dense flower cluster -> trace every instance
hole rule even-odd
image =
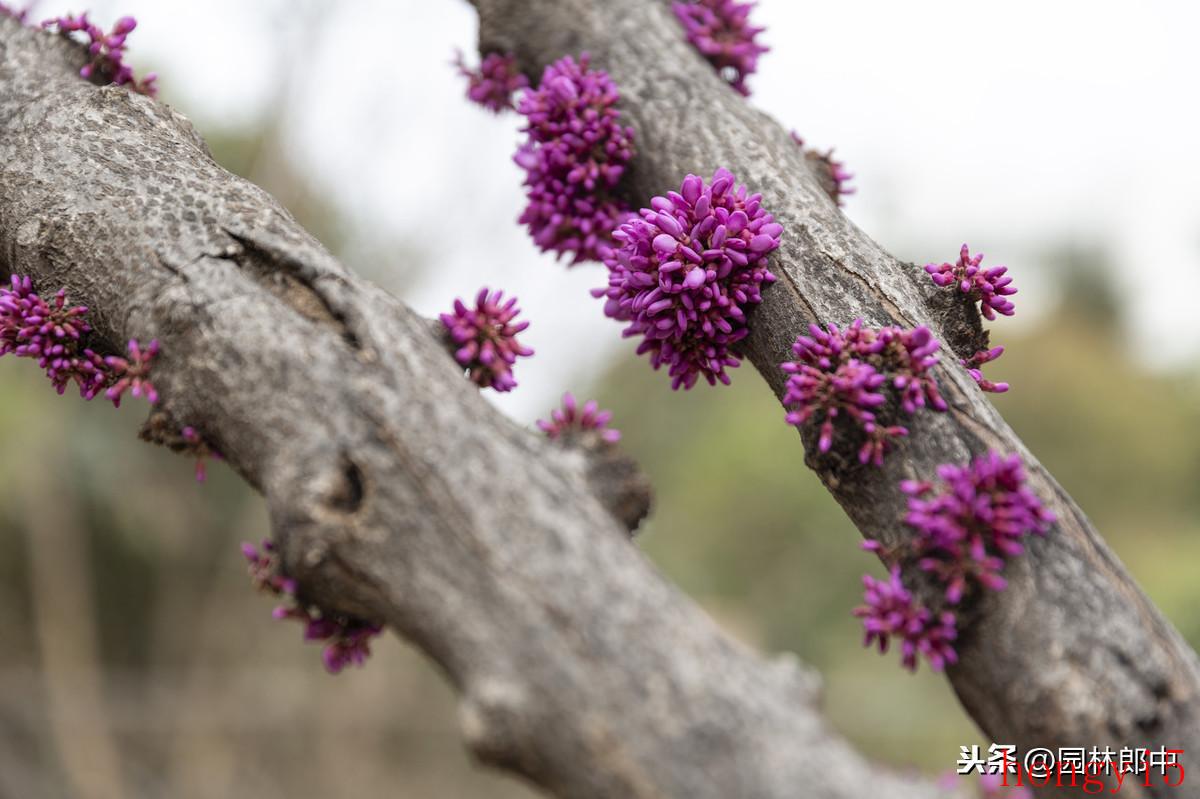
[[[860,318],[843,331],[831,323],[827,331],[810,324],[810,336],[799,336],[792,348],[798,359],[780,367],[789,375],[783,403],[790,410],[785,419],[789,424],[800,426],[815,418],[821,419],[818,447],[821,452],[830,451],[833,442],[835,425],[839,418],[850,419],[861,432],[863,440],[858,452],[859,462],[880,465],[892,440],[908,435],[908,429],[899,425],[882,425],[876,413],[888,400],[884,389],[893,388],[900,408],[910,415],[923,406],[942,412],[948,407],[940,394],[931,370],[936,364],[939,344],[926,327],[906,331],[896,327],[866,328]]]
[[[468,79],[467,98],[487,109],[496,113],[513,108],[513,94],[528,87],[528,80],[517,68],[515,56],[511,54],[491,53],[485,56],[477,69],[472,69],[467,66],[460,51],[455,61],[460,73]]]
[[[963,243],[957,263],[928,264],[924,267],[937,285],[943,287],[956,285],[961,292],[980,302],[980,311],[989,320],[994,320],[997,313],[1007,316],[1014,315],[1014,305],[1007,297],[1017,293],[1017,289],[1011,285],[1013,279],[1006,275],[1007,267],[1002,266],[985,269],[981,267],[983,253],[971,256],[967,245]]]
[[[958,660],[953,644],[957,634],[954,614],[947,612],[936,614],[918,604],[901,582],[899,567],[892,567],[888,580],[879,580],[864,574],[864,605],[855,609],[853,614],[863,620],[866,647],[876,642],[881,653],[887,653],[892,636],[900,641],[903,666],[915,672],[918,655],[924,655],[933,670],[938,671]]]
[[[920,569],[935,575],[945,586],[946,601],[956,605],[973,583],[995,590],[1001,590],[1007,585],[1001,574],[1007,560],[1023,552],[1022,540],[1030,534],[1044,535],[1056,518],[1025,484],[1024,469],[1018,455],[1003,456],[991,451],[963,467],[945,463],[937,469],[943,485],[936,488],[931,482],[905,481],[900,487],[909,498],[905,523],[917,531],[917,551]]]
[[[518,385],[512,375],[512,368],[517,358],[533,355],[533,350],[520,344],[515,337],[529,326],[529,321],[513,322],[520,312],[515,296],[504,302],[502,291],[490,292],[485,286],[477,294],[474,307],[469,307],[459,299],[455,300],[453,313],[441,314],[440,319],[457,348],[454,354],[455,360],[467,371],[474,382],[481,387],[490,387],[500,392],[510,391]]]
[[[587,401],[580,409],[572,393],[563,394],[562,407],[551,412],[551,420],[538,420],[536,425],[552,439],[568,438],[572,436],[595,431],[604,442],[615,443],[620,439],[620,432],[607,426],[612,417],[611,412],[599,410],[596,400]]]
[[[105,33],[103,29],[89,20],[86,12],[77,17],[70,14],[43,22],[43,28],[55,28],[64,35],[69,36],[75,33],[82,33],[85,37],[91,59],[80,71],[81,77],[95,81],[126,85],[133,91],[150,96],[157,95],[156,75],[151,73],[141,80],[137,79],[131,67],[124,62],[127,36],[137,27],[137,20],[129,15],[118,19],[110,32]]]
[[[527,206],[520,218],[541,250],[571,255],[573,264],[586,260],[599,260],[602,250],[608,246],[612,232],[629,216],[629,208],[616,197],[615,189],[633,155],[633,129],[620,124],[619,92],[605,71],[591,69],[587,52],[576,61],[568,55],[546,68],[538,89],[525,92],[519,100],[518,111],[525,116],[527,140],[519,149],[514,159],[526,172]]]
[[[770,49],[754,41],[756,36],[765,29],[750,24],[749,15],[754,6],[754,2],[740,2],[736,0],[688,0],[673,3],[673,11],[683,26],[689,42],[709,61],[718,72],[736,91],[745,96],[750,93],[746,83],[747,77],[756,71],[758,58]]]
[[[593,291],[594,296],[606,297],[605,314],[628,324],[623,335],[644,337],[637,354],[649,353],[653,368],[667,367],[674,388],[691,388],[702,375],[710,384],[731,382],[724,369],[737,366],[741,357],[731,352],[731,346],[748,335],[747,312],[761,301],[762,286],[776,280],[768,268],[767,255],[778,248],[783,229],[762,207],[760,194],[749,195],[745,186],[736,186],[733,174],[719,168],[707,186],[701,177],[688,174],[678,191],[655,199],[615,232],[616,246],[604,254],[609,271],[609,286]]]
[[[326,617],[314,614],[310,608],[298,601],[296,581],[280,575],[277,552],[271,540],[264,540],[260,549],[249,543],[242,543],[242,552],[248,563],[251,580],[258,590],[287,599],[287,604],[277,607],[272,614],[277,619],[294,619],[304,624],[304,641],[325,642],[322,656],[326,669],[333,674],[339,673],[348,665],[362,665],[370,654],[370,641],[382,632],[382,626],[355,619]]]
[[[1004,346],[998,346],[990,349],[977,351],[974,355],[966,359],[959,359],[961,363],[983,391],[994,393],[1003,393],[1008,391],[1010,387],[1007,382],[993,382],[984,377],[979,367],[1000,357],[1004,351]]]
[[[153,405],[159,398],[149,378],[153,359],[159,348],[154,340],[143,350],[136,341],[129,342],[130,358],[103,357],[83,345],[84,336],[92,331],[86,320],[87,307],[70,305],[62,289],[47,302],[34,291],[30,277],[13,275],[9,287],[0,288],[0,356],[9,354],[37,360],[60,395],[71,382],[75,383],[84,399],[91,400],[103,392],[119,407],[121,396],[127,389],[136,397],[143,396]]]

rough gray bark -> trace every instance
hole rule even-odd
[[[163,350],[155,369],[164,415],[197,428],[266,499],[287,568],[308,597],[330,608],[386,622],[430,655],[460,692],[463,734],[476,754],[564,797],[894,797],[932,797],[933,787],[873,767],[828,730],[816,710],[816,680],[790,658],[767,662],[726,637],[695,605],[666,583],[627,539],[625,528],[604,506],[586,458],[517,427],[494,410],[462,376],[426,323],[386,293],[348,272],[263,191],[217,167],[189,123],[166,106],[116,87],[98,88],[79,80],[80,49],[0,17],[0,272],[29,274],[44,291],[66,287],[72,299],[89,305],[98,343],[113,351],[126,338],[159,339]]]
[[[850,453],[818,454],[813,434],[804,434],[808,462],[863,533],[891,545],[910,536],[901,521],[905,505],[896,484],[903,478],[931,479],[938,463],[961,462],[988,449],[1019,453],[1029,468],[1031,486],[1061,519],[1047,539],[1034,539],[1028,554],[1008,566],[1009,589],[983,598],[961,619],[960,662],[948,675],[964,707],[992,740],[1020,746],[1169,746],[1188,750],[1184,763],[1200,764],[1200,672],[1196,655],[1141,591],[1074,502],[1032,456],[962,369],[943,365],[936,376],[951,407],[947,414],[921,413],[883,469],[859,466]],[[764,205],[785,227],[782,248],[771,257],[772,270],[781,277],[752,316],[746,354],[779,397],[786,377],[777,366],[791,357],[790,345],[810,322],[844,324],[860,317],[873,324],[928,325],[946,346],[963,356],[973,353],[984,340],[978,316],[950,292],[939,291],[920,268],[894,259],[848,220],[824,194],[786,130],[734,94],[687,43],[667,4],[636,0],[472,0],[479,11],[481,51],[514,51],[523,70],[535,80],[552,60],[588,50],[596,66],[608,71],[622,92],[621,112],[636,131],[637,154],[625,185],[629,202],[640,204],[679,185],[686,173],[708,175],[723,165],[764,198]],[[1200,781],[1170,794],[1200,796]]]

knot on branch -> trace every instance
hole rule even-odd
[[[602,441],[594,434],[586,438],[588,443],[580,442],[579,446],[589,451],[587,475],[591,488],[605,508],[629,530],[631,535],[635,534],[642,520],[648,516],[653,503],[653,490],[650,482],[635,460],[618,449]]]
[[[526,726],[524,721],[529,703],[528,691],[514,681],[492,677],[481,680],[466,692],[459,706],[459,724],[465,741],[470,750],[483,762],[499,766],[516,764],[519,758],[515,751],[520,737],[520,728]]]
[[[652,502],[652,490],[649,482],[636,462],[616,448],[621,432],[608,426],[612,416],[611,412],[600,409],[594,399],[579,405],[569,391],[563,395],[562,406],[552,412],[550,420],[538,420],[537,425],[551,439],[581,453],[586,461],[585,473],[593,493],[609,511],[632,533],[648,513]]]

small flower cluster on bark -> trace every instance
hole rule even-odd
[[[326,669],[332,674],[338,674],[348,665],[362,666],[371,652],[370,645],[372,640],[382,633],[383,626],[358,619],[323,614],[298,598],[298,587],[295,581],[282,575],[277,551],[271,540],[263,540],[261,548],[249,543],[243,543],[242,552],[247,562],[251,581],[258,590],[284,600],[284,604],[275,608],[272,615],[279,620],[291,619],[304,624],[304,641],[323,643],[322,659]]]
[[[939,482],[903,481],[899,489],[908,496],[905,523],[916,533],[912,542],[887,551],[878,541],[868,540],[863,548],[879,553],[892,562],[888,582],[864,576],[864,604],[853,612],[863,620],[866,646],[875,643],[885,652],[892,637],[901,642],[903,666],[915,671],[917,654],[923,654],[935,671],[957,661],[953,646],[956,618],[952,608],[963,602],[964,598],[979,589],[1002,590],[1008,585],[1002,574],[1008,562],[1025,551],[1024,541],[1031,535],[1045,535],[1056,518],[1027,486],[1024,468],[1018,456],[989,452],[964,465],[944,464],[937,469]],[[930,576],[941,589],[937,610],[922,605],[902,583],[900,561],[914,564],[918,570]]]
[[[684,28],[687,39],[710,63],[722,78],[744,97],[751,94],[745,80],[757,70],[757,60],[770,49],[757,42],[756,37],[765,29],[751,24],[748,18],[755,4],[736,0],[688,0],[671,4],[673,12]]]
[[[848,185],[854,175],[847,170],[844,163],[834,157],[834,150],[830,149],[824,152],[814,149],[805,149],[805,140],[793,131],[791,136],[796,145],[801,148],[807,161],[816,171],[818,180],[823,190],[839,207],[844,205],[844,199],[847,195],[854,194],[856,190]]]
[[[158,353],[158,342],[153,340],[143,348],[135,339],[128,342],[128,357],[102,356],[84,344],[92,330],[86,319],[88,308],[68,303],[65,290],[61,289],[47,301],[34,291],[30,277],[13,275],[9,287],[0,288],[0,357],[9,354],[37,361],[59,394],[63,394],[69,385],[76,384],[82,398],[91,400],[102,393],[118,407],[124,393],[146,398],[151,404],[158,404],[158,394],[150,378],[154,360]]]
[[[128,35],[137,27],[137,20],[131,16],[120,17],[109,32],[89,20],[87,12],[77,16],[71,14],[47,20],[42,24],[43,28],[56,30],[63,35],[74,38],[73,34],[82,34],[82,40],[87,46],[91,59],[80,71],[80,77],[102,84],[110,83],[129,87],[132,91],[154,97],[157,93],[157,76],[152,72],[140,81],[125,60]]]
[[[952,287],[965,296],[972,302],[978,302],[983,317],[990,321],[995,320],[996,315],[1012,316],[1016,308],[1009,297],[1017,293],[1005,266],[986,268],[982,267],[983,253],[971,256],[968,245],[963,243],[957,263],[927,264],[925,270],[939,287]],[[984,392],[1001,393],[1009,391],[1009,383],[995,382],[985,379],[980,368],[983,364],[997,359],[1004,351],[1003,346],[989,349],[982,349],[967,358],[961,358],[960,362]]]
[[[491,292],[485,287],[478,292],[474,306],[468,306],[459,299],[455,300],[452,313],[441,314],[440,320],[455,347],[454,358],[480,388],[492,388],[500,393],[510,391],[518,385],[512,375],[512,368],[517,358],[534,355],[533,350],[520,344],[515,337],[529,326],[529,321],[514,322],[520,312],[515,296],[505,301],[502,291]]]
[[[890,399],[909,416],[922,407],[944,412],[947,408],[932,374],[939,344],[925,326],[906,331],[898,327],[868,328],[860,318],[844,330],[832,324],[825,330],[810,324],[810,335],[798,337],[792,348],[797,359],[780,365],[788,377],[783,403],[788,410],[786,423],[800,427],[812,421],[820,421],[818,451],[827,453],[832,448],[837,427],[857,429],[859,462],[880,465],[895,439],[909,435],[905,426],[885,423],[880,418]]]
[[[494,113],[514,109],[513,95],[529,86],[528,80],[517,68],[515,57],[511,54],[501,53],[489,53],[483,58],[479,67],[473,69],[467,66],[461,52],[456,55],[455,63],[461,75],[467,79],[468,85],[466,95],[469,100]]]
[[[579,406],[574,396],[568,392],[563,395],[561,407],[552,411],[550,420],[537,420],[537,426],[551,439],[569,441],[576,438],[594,435],[604,442],[614,445],[620,438],[620,432],[607,426],[612,417],[611,412],[599,409],[598,404],[595,400],[590,400]]]

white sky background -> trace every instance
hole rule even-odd
[[[1132,319],[1131,345],[1149,364],[1194,365],[1200,345],[1200,113],[1196,101],[1200,3],[1147,0],[1134,4],[1097,0],[1014,0],[1001,4],[939,0],[821,0],[761,0],[753,18],[768,29],[763,39],[773,47],[750,82],[753,102],[821,148],[834,146],[857,177],[846,211],[859,225],[898,256],[921,263],[952,259],[963,240],[1011,268],[1020,289],[1017,318],[998,325],[1029,323],[1053,304],[1039,259],[1050,246],[1073,242],[1110,250]],[[494,117],[465,101],[463,83],[448,63],[456,46],[472,56],[477,20],[466,0],[344,0],[320,4],[328,16],[314,47],[296,35],[296,0],[103,0],[90,4],[98,22],[133,13],[141,23],[130,44],[134,63],[156,69],[166,96],[200,125],[251,123],[265,110],[284,68],[305,70],[288,124],[290,154],[357,224],[410,244],[426,259],[416,285],[366,263],[353,263],[429,316],[485,284],[517,293],[532,325],[524,337],[539,355],[518,365],[520,389],[497,403],[520,419],[534,419],[565,388],[582,386],[621,344],[618,324],[604,318],[586,290],[603,282],[601,267],[566,269],[536,251],[515,220],[522,206],[519,170],[511,163],[519,118]],[[58,0],[42,0],[40,16],[67,10]]]

